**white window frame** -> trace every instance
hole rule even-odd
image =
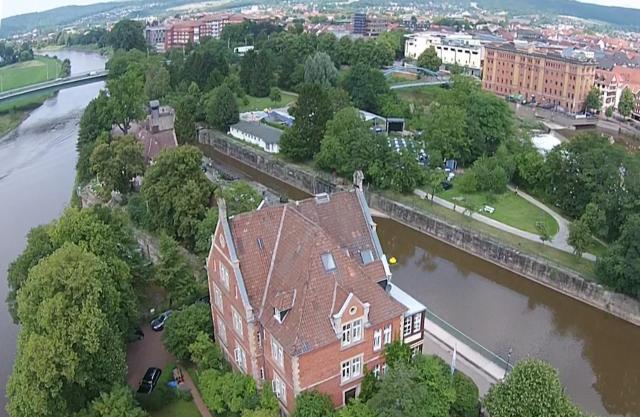
[[[415,333],[421,330],[422,318],[422,312],[418,312],[420,313],[416,313],[413,317],[413,332]]]
[[[271,338],[271,351],[272,357],[277,364],[281,367],[285,366],[284,365],[284,360],[283,349],[282,347],[272,335]]]
[[[373,371],[373,375],[377,378],[379,378],[381,373],[381,366],[380,364],[376,364],[374,367]]]
[[[225,265],[221,262],[220,263],[220,279],[226,289],[229,290],[230,286],[229,281],[229,274],[227,269]]]
[[[362,340],[363,319],[361,318],[342,324],[342,329],[341,346],[346,347],[356,343]]]
[[[388,324],[388,325],[384,327],[384,332],[383,330],[384,338],[384,344],[386,345],[391,343],[392,341],[392,324]]]
[[[224,310],[224,306],[221,291],[217,285],[213,284],[214,296],[214,303],[218,308],[222,313]]]
[[[217,316],[216,321],[217,325],[217,329],[216,335],[219,340],[226,346],[227,344],[227,339],[226,326],[224,322],[220,316]]]
[[[234,358],[237,365],[244,371],[246,371],[246,354],[243,348],[236,342],[236,347],[234,350]]]
[[[232,311],[233,325],[234,329],[238,335],[242,337],[243,335],[243,327],[242,318],[235,308],[232,307]]]
[[[410,335],[412,333],[413,325],[413,317],[409,315],[404,317],[403,328],[403,335],[406,336]]]
[[[362,375],[363,363],[363,355],[359,355],[342,362],[340,366],[341,374],[341,382],[344,383],[348,382],[354,379],[358,378]]]
[[[283,380],[281,379],[277,373],[274,373],[274,377],[272,381],[272,389],[275,395],[279,400],[285,404],[286,404],[286,387]]]
[[[373,351],[378,351],[381,349],[382,345],[382,329],[378,329],[374,331],[373,342]]]

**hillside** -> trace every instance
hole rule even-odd
[[[640,9],[635,9],[619,7],[611,7],[582,3],[572,0],[478,0],[478,4],[482,7],[488,9],[495,9],[508,10],[515,13],[528,13],[545,14],[568,15],[586,19],[593,19],[609,23],[614,25],[623,26],[631,28],[640,28]]]

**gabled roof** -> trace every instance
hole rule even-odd
[[[350,293],[363,302],[370,304],[369,320],[373,325],[401,316],[406,308],[387,293],[377,282],[386,278],[384,265],[377,252],[361,202],[355,191],[332,194],[327,200],[313,198],[284,205],[265,207],[257,211],[236,216],[229,220],[232,236],[250,303],[258,319],[269,332],[274,335],[286,351],[293,355],[300,355],[336,341],[337,336],[332,324],[332,317],[342,306]],[[365,266],[360,255],[360,250],[371,250],[375,260]],[[282,311],[285,306],[290,308],[282,324],[274,316],[274,309]],[[322,255],[331,254],[335,268],[327,270],[322,261]]]

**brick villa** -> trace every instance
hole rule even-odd
[[[383,347],[395,340],[405,340],[417,353],[422,350],[425,307],[390,283],[391,274],[363,193],[357,189],[274,206],[261,205],[256,211],[227,218],[224,201],[219,203],[220,214],[207,262],[208,279],[215,336],[225,355],[235,369],[251,375],[261,385],[269,380],[285,414],[294,410],[296,395],[305,390],[315,390],[328,394],[337,408],[358,395],[366,367],[377,375],[385,371]]]

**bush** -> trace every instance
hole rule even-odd
[[[209,336],[209,335],[203,332],[199,332],[196,337],[195,341],[189,346],[189,349],[191,360],[200,370],[209,369],[217,369],[221,370],[223,367],[223,358],[219,346],[213,342]]]
[[[467,376],[456,370],[453,377],[453,383],[456,394],[456,398],[450,409],[450,413],[452,417],[477,417],[479,410],[479,392],[478,388],[472,380]]]
[[[199,333],[211,334],[212,330],[211,313],[208,305],[201,303],[197,303],[189,306],[180,311],[175,312],[168,320],[166,324],[163,338],[166,348],[180,360],[184,361],[190,359],[189,347],[195,342]]]
[[[127,212],[131,220],[138,226],[143,228],[148,229],[150,224],[148,210],[145,202],[140,195],[134,195],[129,198],[127,206]]]
[[[149,394],[136,394],[136,398],[142,408],[151,412],[160,410],[178,398],[175,390],[166,385],[160,380],[153,391]]]

